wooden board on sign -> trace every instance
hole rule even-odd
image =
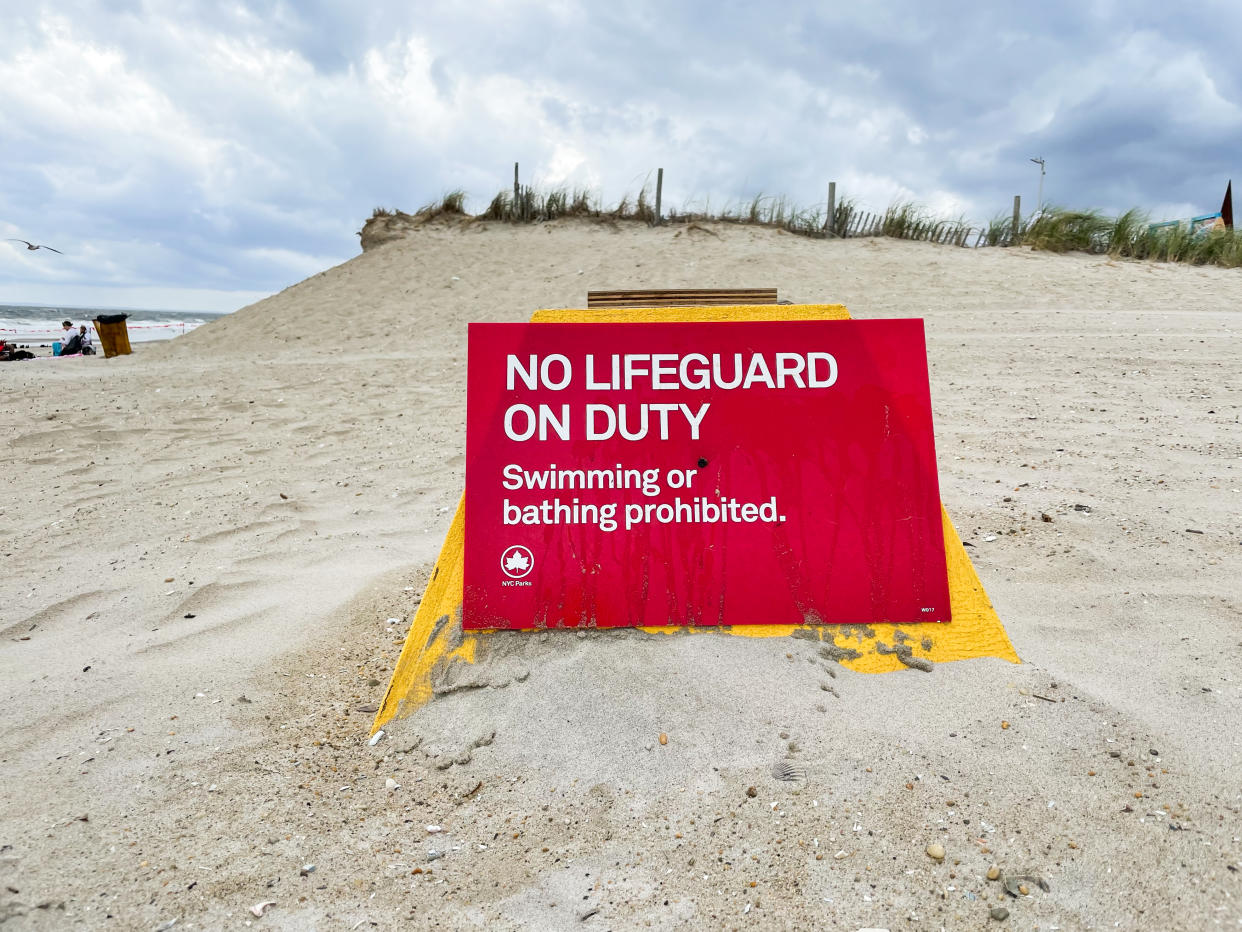
[[[777,288],[760,288],[756,289],[699,289],[588,291],[587,309],[609,308],[717,306],[734,305],[774,305],[778,303]]]

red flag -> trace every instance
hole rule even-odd
[[[1233,230],[1233,216],[1231,186],[1231,179],[1227,184],[1226,190],[1220,213],[1226,229]]]

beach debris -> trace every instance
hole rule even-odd
[[[1196,529],[1187,528],[1185,532],[1200,535],[1204,534],[1204,531]]]
[[[660,733],[658,737],[659,745],[664,746],[668,744],[668,735],[665,733]]]
[[[354,710],[360,713],[372,714],[378,711],[378,705],[372,704],[360,706]]]
[[[175,926],[178,921],[177,917],[169,920],[167,920],[161,923],[155,928],[155,932],[167,932]]]
[[[299,871],[299,875],[303,877],[315,872],[317,866],[313,863],[303,864]]]
[[[757,795],[757,788],[754,786],[749,786],[746,791],[746,796],[750,798],[755,798]]]
[[[250,908],[250,912],[257,917],[262,917],[267,909],[271,906],[276,904],[276,901],[264,901],[257,903]]]
[[[827,660],[839,662],[856,659],[862,655],[859,652],[851,648],[838,646],[835,642],[829,643],[824,643],[820,648],[818,652],[820,656]]]
[[[368,741],[368,746],[374,747],[383,737],[385,733],[383,729],[379,729]]]
[[[288,499],[288,495],[282,492],[280,494],[279,492],[279,496],[282,500],[286,500]]]
[[[435,834],[442,833],[444,830],[442,826],[436,825],[428,825],[425,827],[428,834]]]
[[[999,921],[1003,921],[1009,917],[1009,911],[1007,908],[998,906],[990,909],[989,914],[991,919]]]
[[[580,913],[578,917],[579,921],[584,921],[599,913],[601,908],[597,907],[592,907]]]
[[[886,650],[887,645],[877,641],[876,650],[880,654],[893,653],[901,663],[907,667],[925,672],[931,672],[934,668],[933,662],[925,658],[914,656],[912,649],[907,643],[899,643]]]
[[[772,775],[776,780],[786,782],[793,782],[804,781],[806,777],[805,771],[797,767],[788,760],[779,760],[772,766],[771,771]]]
[[[998,538],[994,535],[989,535],[982,538],[986,542],[993,542]]]
[[[1073,504],[1073,510],[1077,512],[1087,513],[1090,514],[1092,509],[1088,506],[1084,504]]]
[[[1053,518],[1048,514],[1041,511],[1041,521],[1045,523],[1053,523]]]
[[[444,853],[435,849],[428,849],[427,854],[427,860],[432,861],[437,860],[443,857]]]
[[[1027,873],[1029,874],[1003,875],[1002,882],[1005,892],[1014,897],[1030,895],[1033,888],[1037,887],[1045,892],[1051,891],[1050,884],[1040,875]]]
[[[941,845],[937,843],[932,843],[925,848],[927,856],[938,862],[943,861],[945,857],[945,848]]]
[[[1003,720],[1001,723],[1002,730],[1006,730],[1010,727],[1010,723],[1006,720]]]
[[[390,777],[386,779],[385,784],[386,789],[390,791],[398,789],[401,785],[394,779]]]

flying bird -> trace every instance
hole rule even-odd
[[[46,249],[59,254],[64,255],[61,251],[49,246],[38,244],[33,244],[22,239],[8,238],[8,241],[24,243],[28,250]]]

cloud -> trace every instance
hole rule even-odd
[[[1231,172],[1242,110],[1242,81],[1228,39],[1242,24],[1242,11],[1209,6],[1175,12],[1153,3],[935,4],[896,1],[862,5],[616,4],[502,2],[405,4],[380,0],[358,8],[330,2],[112,3],[29,3],[8,15],[0,52],[0,226],[66,250],[63,263],[34,265],[17,251],[0,249],[0,282],[15,301],[35,287],[196,289],[218,295],[274,290],[357,251],[356,229],[377,204],[411,209],[461,186],[476,210],[512,181],[512,163],[521,162],[523,181],[588,186],[609,202],[633,192],[664,166],[668,205],[744,202],[761,191],[819,204],[830,179],[872,211],[903,198],[979,221],[1006,209],[1015,192],[1033,205],[1039,173],[1028,157],[1047,158],[1047,198],[1060,204],[1121,210],[1135,205],[1189,213],[1214,207]]]

